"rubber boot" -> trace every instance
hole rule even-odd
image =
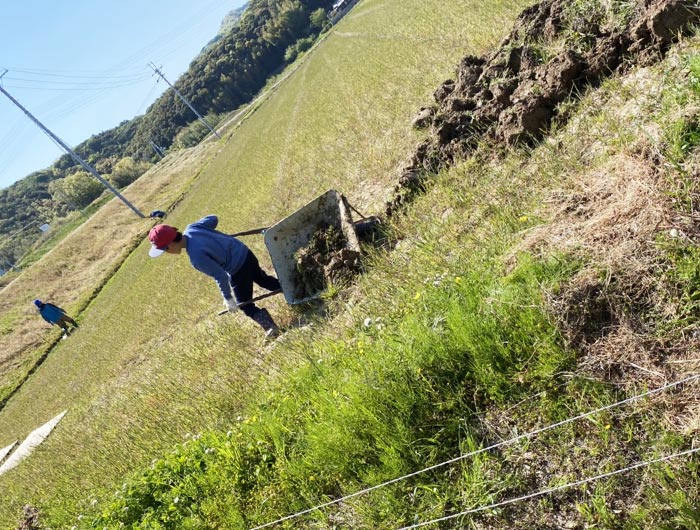
[[[262,327],[265,332],[265,339],[268,340],[274,339],[280,335],[280,331],[277,325],[276,325],[268,311],[265,309],[261,309],[254,313],[251,318]]]

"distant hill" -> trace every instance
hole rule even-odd
[[[248,6],[248,2],[241,7],[230,12],[225,16],[215,37],[210,40],[200,53],[203,53],[230,33],[238,24],[243,13]]]
[[[218,33],[192,61],[188,70],[173,84],[202,115],[217,116],[235,110],[251,100],[265,84],[268,78],[285,65],[288,49],[303,39],[307,41],[321,33],[324,17],[318,17],[319,10],[330,12],[334,0],[251,0],[242,7],[232,11],[223,19]],[[145,114],[120,123],[117,127],[92,136],[77,146],[74,151],[109,179],[118,162],[128,157],[138,163],[158,161],[159,157],[152,145],[167,149],[171,147],[178,133],[198,119],[172,90],[168,90],[147,109]],[[51,166],[36,172],[0,192],[0,266],[15,264],[35,243],[37,233],[31,227],[45,223],[76,209],[76,204],[62,196],[53,197],[49,190],[51,182],[68,177],[83,169],[66,153]]]

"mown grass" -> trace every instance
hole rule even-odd
[[[58,327],[47,333],[48,325],[38,315],[31,300],[39,298],[57,303],[80,321],[81,313],[136,245],[140,244],[150,225],[150,220],[145,221],[137,217],[119,201],[112,200],[53,247],[50,241],[38,251],[47,255],[17,275],[8,285],[4,286],[0,300],[0,311],[9,319],[0,338],[0,400],[3,404],[60,339]],[[167,158],[153,171],[149,172],[126,190],[126,195],[138,197],[139,206],[145,210],[150,204],[164,210],[176,202],[195,174],[208,147],[201,146],[187,152],[185,156],[175,154]]]
[[[648,387],[650,380],[630,378],[616,385],[586,367],[587,358],[568,346],[562,321],[551,305],[587,269],[614,280],[623,275],[603,249],[582,237],[575,218],[557,247],[523,243],[562,214],[547,207],[561,196],[579,196],[585,205],[588,175],[607,170],[619,155],[640,151],[634,137],[638,127],[672,123],[676,110],[652,105],[656,112],[628,120],[611,111],[642,99],[633,86],[621,92],[613,82],[578,108],[577,121],[532,151],[496,158],[487,146],[464,164],[437,177],[429,190],[386,230],[392,250],[378,250],[368,259],[368,272],[328,302],[328,317],[295,329],[296,312],[272,304],[273,312],[292,328],[274,346],[263,349],[251,323],[212,315],[220,303],[214,286],[191,270],[184,259],[148,260],[145,245],[129,258],[88,309],[72,344],[62,345],[0,416],[0,433],[18,433],[55,406],[71,408],[63,423],[36,455],[0,481],[9,502],[0,506],[0,514],[11,524],[26,501],[37,505],[53,527],[97,528],[248,528],[615,401]],[[277,219],[339,181],[353,203],[373,210],[391,182],[391,169],[415,139],[405,125],[391,125],[413,102],[371,120],[364,102],[333,107],[316,87],[321,78],[314,75],[326,48],[319,47],[283,91],[263,105],[232,135],[170,219],[182,223],[212,211],[221,214],[223,229],[233,231]],[[669,422],[680,402],[650,399],[425,474],[279,526],[291,528],[393,528],[522,495],[687,447],[692,441],[691,421]],[[602,528],[694,528],[698,495],[696,457],[605,480],[591,486],[454,521],[454,527],[507,528],[560,527],[573,521]],[[345,91],[353,95],[352,83],[371,79],[384,62],[352,71],[351,57],[367,62],[384,52],[393,60],[406,45],[399,39],[376,39],[379,28],[372,28],[372,55],[358,45],[338,67],[339,80],[347,73]],[[409,20],[404,3],[364,2],[338,31],[349,33],[363,20],[385,29],[388,19]],[[465,19],[455,18],[453,6],[419,4],[427,9],[420,23],[461,27],[481,4],[463,5]],[[669,63],[662,79],[682,91],[682,70]],[[658,253],[658,274],[674,269],[665,252]],[[374,88],[374,95],[391,94],[390,108],[401,93]],[[588,220],[601,237],[606,225]],[[425,60],[416,56],[412,68],[418,71]],[[433,89],[416,90],[416,100]],[[392,84],[379,75],[372,83]],[[617,223],[627,211],[619,204]],[[376,165],[386,172],[364,173]],[[340,46],[341,34],[327,46]]]

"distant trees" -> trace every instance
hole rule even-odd
[[[173,141],[172,147],[176,149],[188,148],[196,146],[202,140],[211,133],[210,129],[204,124],[198,120],[191,123],[186,127],[180,130]],[[221,121],[224,116],[211,113],[204,117],[210,127],[215,128]]]
[[[300,39],[294,44],[289,46],[285,52],[285,61],[289,63],[293,62],[298,56],[312,47],[316,37],[308,37]]]
[[[130,157],[124,157],[118,162],[117,162],[108,178],[109,180],[115,187],[122,188],[133,182],[149,169],[153,165],[149,162],[145,161],[137,161]]]
[[[309,18],[311,25],[314,30],[321,31],[327,27],[329,23],[328,14],[324,8],[319,8],[312,12]]]
[[[333,0],[251,0],[238,22],[229,33],[206,48],[191,64],[189,69],[174,85],[202,115],[230,112],[251,100],[265,84],[268,78],[279,71],[289,59],[293,60],[297,54],[308,49],[325,22],[327,10],[331,7]],[[139,159],[155,160],[155,154],[149,144],[149,139],[166,148],[170,147],[181,130],[197,119],[170,89],[153,104],[136,130],[132,141],[124,154]],[[291,45],[293,51],[287,53]]]
[[[326,29],[330,24],[326,10],[322,7],[312,11],[308,18],[308,27],[306,32],[308,36],[299,38],[293,43],[286,48],[284,58],[285,62],[290,63],[294,61],[300,55],[312,47],[320,32]]]
[[[79,171],[67,177],[53,181],[49,185],[49,190],[54,200],[68,204],[75,208],[84,208],[101,195],[105,188],[102,183],[91,174],[86,171]]]

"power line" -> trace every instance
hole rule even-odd
[[[36,88],[48,90],[65,90],[69,89],[80,90],[88,90],[92,87],[96,89],[103,88],[117,88],[134,85],[149,78],[149,75],[140,75],[142,76],[131,78],[115,78],[108,81],[48,81],[44,79],[36,79],[16,77],[5,77],[6,80],[41,84],[39,87],[15,85],[14,88],[28,88],[26,89]],[[49,85],[69,85],[69,88],[54,88]]]
[[[182,44],[175,45],[178,41],[182,42],[189,31],[202,24],[206,18],[209,18],[216,9],[222,6],[221,0],[215,0],[201,6],[201,9],[168,32],[160,36],[147,45],[141,48],[126,58],[121,64],[131,64],[138,60],[144,56],[154,56],[161,60],[166,56],[173,53],[173,50],[180,48]],[[166,49],[165,55],[159,50]]]
[[[328,502],[313,507],[252,528],[249,530],[258,530],[334,505],[368,493],[381,488],[457,462],[516,442],[520,440],[533,437],[542,433],[599,413],[667,390],[698,379],[700,374],[696,374],[686,378],[631,397],[561,421],[530,432],[459,456],[454,458],[402,476],[387,481]]]
[[[443,517],[401,528],[397,530],[410,530],[449,520],[471,514],[497,508],[511,504],[550,494],[558,491],[578,486],[631,471],[637,469],[666,461],[683,456],[687,456],[696,453],[700,451],[700,447],[647,461],[640,462],[631,466],[573,482],[515,498],[506,500],[501,502],[468,510]]]
[[[25,90],[30,90],[46,92],[60,92],[61,94],[52,97],[37,106],[36,110],[43,113],[46,118],[59,119],[70,114],[76,110],[92,103],[103,97],[107,92],[112,90],[136,85],[148,79],[151,74],[142,74],[138,80],[120,82],[116,82],[111,85],[105,84],[88,88],[74,86],[70,88],[44,87],[40,88],[32,86],[8,85],[8,88],[17,88]],[[74,94],[87,94],[87,97],[75,97]],[[68,92],[70,96],[65,96]]]
[[[112,185],[100,176],[98,172],[71,149],[64,142],[48,129],[40,122],[11,95],[5,90],[1,83],[0,84],[0,91],[18,107],[39,127],[55,142],[59,144],[73,159],[81,165],[94,176],[110,191],[141,218],[147,217],[141,212],[115,189]],[[0,75],[0,82],[2,78],[6,71]]]
[[[112,65],[109,70],[99,71],[91,70],[74,71],[18,67],[9,68],[17,75],[6,76],[6,88],[37,92],[41,90],[49,96],[41,103],[35,105],[33,110],[39,112],[45,119],[56,120],[71,114],[77,110],[109,96],[108,91],[134,86],[152,76],[150,72],[144,74],[143,66],[137,68],[134,63],[145,54],[162,58],[170,55],[192,40],[191,32],[216,17],[220,20],[232,9],[222,4],[220,0],[211,0],[198,6],[194,12],[164,34],[159,36],[130,56]],[[134,115],[140,114],[155,90],[156,86],[144,87],[144,92],[148,90],[148,95]],[[20,149],[9,150],[9,142],[3,142],[0,146],[0,152],[16,154]],[[20,140],[6,127],[7,134],[13,145],[18,146]],[[6,169],[16,162],[8,160],[0,163]],[[35,85],[42,83],[41,89]]]
[[[142,77],[142,73],[134,73],[134,74],[118,76],[112,75],[107,76],[103,75],[81,75],[76,72],[66,73],[61,73],[60,71],[44,70],[37,69],[37,70],[21,68],[7,67],[5,69],[25,74],[48,77],[55,77],[67,79],[109,79],[113,80],[120,79],[125,79]],[[6,79],[10,79],[10,77],[6,77]]]

